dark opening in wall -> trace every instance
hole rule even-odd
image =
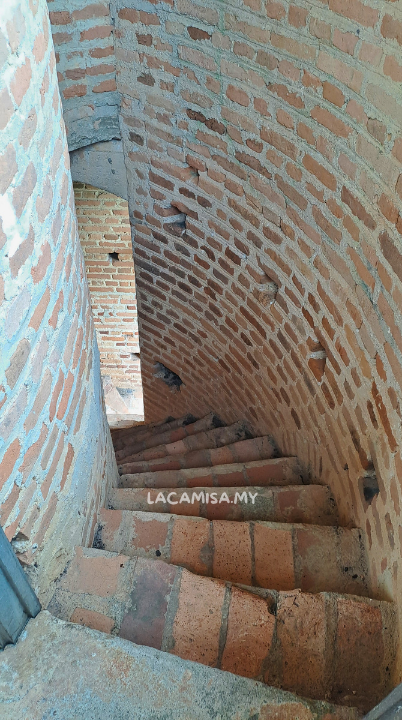
[[[253,294],[263,307],[266,307],[274,303],[278,292],[278,286],[276,282],[265,273],[261,273],[257,279],[256,277],[256,284],[253,290]]]
[[[119,261],[119,254],[116,252],[107,253],[109,258],[112,262]]]
[[[368,471],[366,475],[360,478],[359,483],[360,492],[362,496],[363,502],[366,507],[370,505],[379,493],[380,491],[378,481],[374,467],[372,470]]]
[[[154,366],[155,369],[154,374],[155,377],[161,379],[169,388],[172,392],[176,392],[180,391],[180,388],[183,382],[179,376],[160,362],[156,362]]]
[[[182,213],[172,221],[164,223],[163,227],[166,232],[177,237],[182,237],[186,232],[186,216]]]
[[[323,376],[325,371],[326,362],[327,356],[325,348],[321,344],[321,343],[309,337],[308,343],[307,343],[311,352],[310,353],[308,361],[308,365],[310,369],[313,373],[318,382],[321,382]]]

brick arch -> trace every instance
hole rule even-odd
[[[129,179],[129,193],[133,222],[146,416],[150,421],[189,410],[195,414],[214,408],[230,421],[244,416],[257,432],[272,432],[283,452],[297,454],[316,477],[332,484],[344,521],[357,524],[367,531],[371,569],[380,594],[394,596],[401,581],[398,574],[401,459],[400,455],[402,338],[400,334],[401,266],[401,190],[402,150],[400,98],[402,25],[395,6],[333,0],[328,4],[248,1],[240,6],[181,1],[153,6],[152,12],[138,11],[132,3],[120,4],[117,16],[118,87],[122,94],[122,129]],[[154,374],[154,362],[161,362],[184,380],[180,392],[172,393]],[[370,504],[363,498],[361,478],[376,473],[380,491]]]
[[[78,4],[68,0],[47,0],[48,5],[57,64],[58,76],[69,149],[71,151],[96,143],[120,138],[119,123],[119,111],[120,101],[116,86],[116,61],[114,49],[113,24],[110,14],[109,2],[105,0],[84,0]]]
[[[134,416],[140,420],[143,412],[141,374],[139,353],[136,293],[128,205],[127,201],[116,194],[84,182],[74,182],[74,195],[78,233],[83,253],[93,319],[100,359],[100,366],[109,424],[116,420],[115,414]],[[86,167],[81,165],[83,171],[84,177]]]

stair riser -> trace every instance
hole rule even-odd
[[[170,429],[161,433],[156,433],[149,437],[138,441],[134,441],[129,445],[120,450],[116,450],[116,458],[117,462],[121,462],[126,458],[153,447],[161,445],[174,443],[198,433],[206,432],[221,426],[222,424],[218,417],[212,413],[211,414],[196,422],[188,425],[184,425],[175,429]]]
[[[194,573],[244,584],[279,590],[300,588],[305,592],[317,592],[326,591],[364,595],[368,595],[366,558],[359,531],[327,527],[256,522],[234,522],[152,513],[146,513],[103,509],[100,514],[101,536],[104,549],[153,559],[159,557],[166,562],[186,567]]]
[[[197,450],[170,457],[148,461],[140,461],[125,463],[119,466],[120,475],[137,473],[207,467],[225,464],[242,463],[273,458],[277,452],[275,446],[269,437],[262,437],[232,443],[220,448]]]
[[[168,488],[181,487],[186,488],[201,487],[233,487],[258,485],[263,486],[300,484],[303,480],[302,473],[297,458],[278,458],[269,460],[243,464],[238,463],[213,467],[196,468],[174,471],[161,471],[149,473],[141,473],[121,476],[119,483],[120,488]]]
[[[328,487],[311,485],[293,487],[277,488],[247,487],[211,489],[205,488],[195,488],[191,491],[180,489],[169,489],[165,491],[140,489],[128,489],[112,490],[109,499],[109,504],[112,509],[164,513],[173,513],[181,515],[207,518],[211,520],[234,520],[241,521],[258,520],[326,525],[334,525],[337,521],[337,515],[334,509],[335,505]]]
[[[114,431],[112,434],[113,443],[115,450],[120,450],[131,443],[135,439],[136,442],[141,441],[153,436],[153,434],[176,429],[184,425],[190,424],[198,420],[193,416],[188,414],[180,418],[167,422],[161,422],[150,426],[146,425],[136,428],[128,428]]]
[[[364,710],[373,706],[389,689],[389,670],[394,644],[392,635],[395,621],[392,606],[388,603],[326,593],[310,595],[296,591],[279,593],[268,601],[227,583],[195,576],[186,570],[155,561],[141,559],[130,561],[122,556],[109,560],[109,571],[102,577],[83,552],[61,582],[58,594],[59,611],[66,620],[98,624],[98,629],[114,633],[137,644],[146,645],[210,666],[215,667],[311,698],[326,698],[340,704],[354,703]],[[113,586],[118,590],[113,596],[106,591]]]
[[[231,426],[198,433],[173,443],[163,444],[133,454],[125,458],[125,462],[149,461],[163,458],[167,456],[184,454],[193,450],[203,450],[213,448],[218,448],[245,439],[249,436],[249,432],[245,426],[241,423],[236,423]]]

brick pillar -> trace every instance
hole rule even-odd
[[[104,501],[107,486],[115,480],[117,471],[104,409],[99,363],[82,254],[78,238],[68,152],[56,73],[55,58],[45,0],[22,0],[1,6],[0,15],[0,131],[0,332],[2,339],[0,390],[0,520],[8,538],[18,537],[21,559],[32,568],[35,589],[45,598],[48,583],[63,569],[74,544],[91,543],[97,511]]]

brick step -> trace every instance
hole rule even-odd
[[[130,462],[145,461],[153,460],[166,457],[171,455],[184,454],[193,450],[204,450],[214,448],[218,448],[250,437],[250,433],[245,423],[239,421],[227,427],[221,427],[207,431],[203,431],[185,438],[176,442],[162,444],[131,455],[124,459],[124,463]]]
[[[166,488],[185,487],[190,488],[203,486],[208,487],[233,487],[257,484],[261,486],[300,484],[303,480],[303,475],[297,458],[291,457],[256,461],[248,463],[237,463],[199,468],[192,468],[180,470],[170,470],[145,473],[129,474],[121,476],[119,482],[119,488]]]
[[[143,439],[133,441],[120,450],[115,451],[117,462],[123,462],[125,458],[153,447],[174,443],[184,439],[190,436],[217,428],[223,427],[223,423],[216,414],[211,413],[203,418],[187,425],[182,425],[178,428],[159,431]]]
[[[191,424],[197,420],[192,414],[187,414],[177,419],[171,418],[171,417],[158,423],[154,423],[145,425],[137,426],[133,428],[125,428],[112,431],[112,437],[115,450],[119,450],[134,440],[142,440],[147,437],[151,437],[155,432],[157,433],[175,429],[185,425]]]
[[[210,519],[239,521],[258,520],[276,522],[304,523],[329,526],[338,523],[338,515],[335,502],[328,486],[312,485],[296,485],[285,487],[260,487],[256,486],[238,487],[223,487],[212,490],[208,487],[197,487],[192,489],[172,488],[164,490],[156,489],[113,489],[109,496],[109,507],[113,509],[176,514]]]
[[[270,593],[263,597],[224,581],[198,576],[180,567],[142,558],[130,560],[123,555],[95,554],[93,550],[79,548],[65,575],[61,578],[49,609],[64,619],[116,634],[139,645],[146,645],[180,657],[287,690],[302,696],[320,700],[324,699],[365,711],[374,705],[389,691],[394,647],[395,622],[394,605],[355,596],[331,593],[307,594],[298,590]],[[341,712],[333,718],[357,717]],[[298,715],[284,715],[294,720]]]
[[[159,558],[165,562],[183,566],[195,573],[239,583],[278,590],[301,589],[306,592],[329,591],[367,596],[369,592],[366,556],[360,530],[297,524],[286,524],[256,521],[245,522],[222,520],[214,520],[169,514],[107,509],[102,509],[100,513],[95,546],[109,551],[150,558]]]
[[[200,468],[225,464],[242,463],[273,458],[277,456],[277,451],[274,441],[268,436],[237,441],[218,448],[203,449],[180,453],[173,456],[147,461],[126,462],[118,467],[121,475],[170,470],[176,470],[192,468]]]

